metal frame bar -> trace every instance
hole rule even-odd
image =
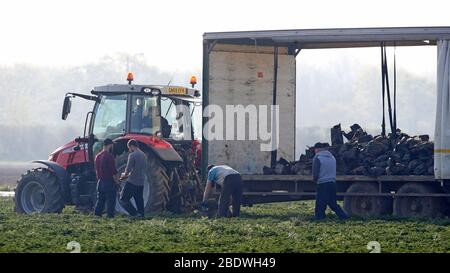
[[[442,193],[433,193],[425,194],[413,193],[407,194],[385,193],[348,193],[338,192],[336,196],[362,196],[385,197],[450,197],[450,194]],[[246,196],[314,196],[317,194],[314,192],[282,192],[244,192],[243,195]]]
[[[383,176],[375,177],[352,175],[339,175],[336,177],[336,181],[341,182],[399,182],[437,182],[433,176],[416,176],[412,175],[402,176]],[[261,182],[278,180],[288,182],[312,182],[312,176],[306,175],[242,175],[242,181],[256,181]]]
[[[243,195],[250,197],[258,196],[263,197],[284,197],[314,197],[317,193],[311,189],[311,185],[314,183],[311,176],[299,175],[242,175],[245,186],[245,182],[254,182],[249,186],[256,189],[253,191],[244,191]],[[445,198],[450,198],[450,193],[409,193],[399,194],[393,191],[383,192],[383,183],[396,183],[419,182],[434,184],[439,183],[433,176],[386,176],[374,177],[347,175],[340,176],[337,176],[337,183],[350,183],[354,182],[377,183],[378,188],[378,192],[372,193],[349,193],[341,190],[337,192],[337,197],[354,196],[391,197],[393,198],[402,197],[422,197]],[[272,188],[272,191],[257,191],[257,185],[259,184],[263,185],[272,184],[274,180],[283,183],[283,185],[291,185],[289,190],[283,189],[283,186],[278,185],[281,189]],[[310,185],[306,188],[309,190],[305,192],[301,184]],[[292,192],[291,183],[294,183]]]
[[[273,84],[272,105],[276,105],[277,103],[277,88],[278,80],[277,82],[278,76],[278,58],[279,60],[278,51],[278,46],[274,46],[274,50],[273,55],[274,59],[273,78],[274,76]],[[275,167],[277,158],[277,151],[276,149],[271,152],[271,167]],[[274,120],[272,120],[271,119],[272,125],[272,131],[274,131],[273,127],[274,125],[279,126],[279,124],[275,124]],[[272,113],[272,119],[275,117]]]
[[[219,41],[215,40],[211,42],[210,43],[207,48],[208,55],[211,51],[212,51],[214,47],[217,43]]]
[[[209,41],[203,40],[203,55],[202,88],[203,89],[202,96],[202,103],[203,109],[209,105],[209,60],[210,52],[213,47]],[[203,129],[205,124],[208,122],[208,118],[203,116],[202,117],[202,138],[201,145],[202,149],[201,154],[202,154],[201,163],[201,180],[206,183],[207,172],[208,156],[208,140],[205,138]],[[215,42],[214,43],[215,46]]]

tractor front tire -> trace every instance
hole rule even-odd
[[[25,214],[42,213],[60,213],[63,209],[65,205],[60,185],[55,174],[46,168],[36,168],[28,171],[22,175],[18,182],[15,192],[15,206],[16,212]]]

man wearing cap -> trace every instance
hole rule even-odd
[[[105,139],[103,143],[103,148],[101,152],[97,154],[94,164],[98,181],[97,184],[97,199],[94,212],[96,216],[102,216],[106,203],[107,207],[107,214],[108,218],[113,218],[115,213],[116,197],[117,193],[116,190],[116,186],[118,182],[116,166],[114,157],[112,153],[113,145],[113,141],[110,139]]]
[[[207,202],[212,190],[216,184],[222,187],[219,203],[218,217],[227,217],[229,211],[230,197],[232,200],[232,217],[238,217],[240,213],[241,202],[242,198],[243,186],[240,174],[237,171],[226,165],[220,165],[216,166],[212,165],[207,166],[208,173],[207,182],[205,188],[202,206],[203,207],[207,206]]]
[[[313,181],[317,183],[316,197],[315,216],[317,220],[321,220],[325,218],[325,211],[327,206],[337,214],[340,219],[347,219],[348,217],[341,207],[337,204],[336,191],[336,159],[328,150],[329,145],[325,143],[316,143],[314,146],[315,155],[313,159]]]
[[[120,180],[126,180],[125,185],[121,193],[120,203],[124,208],[131,216],[136,216],[138,213],[140,217],[144,217],[144,208],[143,191],[145,179],[147,164],[147,158],[144,152],[139,148],[136,140],[132,139],[128,141],[127,146],[130,153],[128,157],[128,161],[124,172],[121,176]],[[131,198],[133,198],[136,205],[136,209],[130,201]]]

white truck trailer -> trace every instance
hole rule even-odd
[[[292,162],[295,156],[296,70],[296,56],[304,49],[341,48],[394,46],[436,46],[438,51],[437,74],[437,103],[434,160],[434,176],[383,176],[375,177],[346,175],[337,177],[338,197],[344,200],[344,207],[349,214],[364,216],[378,216],[392,214],[403,217],[434,217],[449,214],[450,207],[450,27],[409,27],[403,28],[315,29],[205,33],[203,43],[203,108],[211,107],[210,115],[203,116],[202,165],[203,180],[205,177],[207,164],[227,164],[241,172],[245,184],[244,203],[248,205],[259,203],[314,199],[315,193],[315,185],[310,176],[294,175],[262,175],[263,166],[272,166],[280,156]],[[259,110],[261,105],[265,111],[273,105],[278,105],[278,111],[269,114],[267,124],[261,122],[260,117],[265,115],[264,111],[257,110],[258,131],[256,138],[250,132],[255,129],[255,117],[251,115],[254,105]],[[268,142],[261,134],[261,126],[266,128],[277,148],[272,151],[260,148]],[[219,124],[216,108],[222,108],[223,127],[212,126]],[[245,128],[232,127],[238,120],[245,121]],[[234,133],[241,134],[241,138],[228,138]],[[229,124],[231,118],[236,121]],[[242,129],[245,135],[243,140]]]

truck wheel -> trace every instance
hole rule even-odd
[[[35,213],[60,213],[64,207],[64,200],[56,175],[52,172],[45,168],[36,168],[28,171],[22,175],[18,182],[15,192],[15,208],[18,213],[30,214]]]
[[[344,196],[344,209],[348,215],[354,215],[362,217],[379,217],[383,215],[390,214],[392,211],[392,199],[389,197],[363,196]],[[378,189],[377,185],[372,183],[359,182],[353,184],[347,189],[346,193],[378,193]]]
[[[428,218],[432,218],[441,216],[443,209],[443,198],[433,197],[396,197],[394,204],[394,215],[398,217],[407,217]],[[407,183],[400,187],[400,189],[396,192],[399,194],[420,194],[434,193],[438,192],[431,187],[420,183]]]
[[[160,212],[165,210],[168,202],[170,189],[169,184],[170,179],[167,170],[160,160],[156,155],[147,153],[148,162],[147,169],[147,174],[144,183],[144,204],[146,212]],[[116,158],[116,164],[119,174],[125,170],[129,153],[126,152]],[[116,202],[116,212],[127,214],[119,202]],[[135,205],[133,199],[130,201]]]

